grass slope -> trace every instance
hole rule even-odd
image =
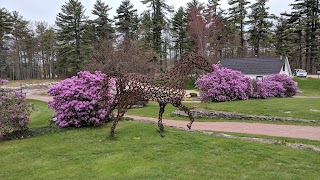
[[[320,96],[320,79],[316,78],[294,78],[293,80],[297,82],[298,84],[298,86],[301,92],[299,95],[304,96]]]
[[[201,134],[175,130],[168,128],[164,138],[160,138],[153,125],[139,122],[126,121],[120,122],[117,131],[118,140],[113,142],[108,140],[108,130],[104,127],[77,129],[21,140],[0,142],[0,179],[43,179],[165,179],[267,179],[315,179],[320,177],[320,153],[307,150],[301,150],[275,145],[268,145],[243,141],[220,138]]]

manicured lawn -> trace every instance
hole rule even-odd
[[[236,101],[217,103],[186,103],[184,104],[190,107],[201,108],[213,110],[232,112],[236,112],[246,114],[260,115],[271,116],[288,117],[304,119],[316,120],[320,120],[320,99],[314,98],[271,98],[269,99],[265,99],[241,101]],[[128,111],[128,114],[131,114],[148,117],[153,117],[157,118],[159,109],[158,104],[151,101],[146,107],[139,109],[132,109]],[[178,109],[170,105],[167,105],[166,110],[163,116],[165,118],[182,120],[187,118],[179,118],[171,116],[171,112]],[[197,121],[216,121],[216,119],[199,119],[198,117]]]
[[[320,79],[316,78],[294,78],[293,80],[297,82],[298,84],[298,86],[301,92],[299,95],[304,96],[320,96]]]
[[[119,123],[116,136],[117,140],[113,142],[108,140],[108,131],[107,127],[73,129],[28,139],[0,142],[0,179],[46,179],[174,179],[277,179],[315,179],[320,177],[320,158],[319,153],[308,150],[300,150],[277,145],[269,145],[215,137],[201,134],[175,130],[168,128],[164,138],[160,138],[154,128],[156,125],[138,122],[126,121]]]
[[[47,108],[47,103],[42,101],[34,100],[28,100],[28,102],[32,103],[34,106],[34,108],[30,118],[30,123],[28,127],[32,128],[33,127],[41,127],[48,126],[51,118],[51,115],[55,112],[51,109]]]
[[[270,116],[288,117],[305,119],[320,120],[320,99],[314,98],[315,99],[309,98],[271,98],[269,99],[262,99],[243,101],[237,101],[218,103],[209,103],[194,104],[193,107],[197,107],[222,111],[237,112],[247,114],[252,114]]]
[[[155,124],[130,121],[120,121],[116,131],[116,141],[109,141],[109,130],[111,123],[100,127],[76,129],[70,128],[57,132],[53,132],[31,138],[8,141],[0,141],[0,179],[121,179],[317,179],[320,175],[320,153],[309,150],[301,150],[279,145],[270,145],[240,140],[229,139],[167,128],[165,134],[165,138],[161,138],[155,128]],[[46,110],[46,104],[38,101],[32,101],[37,109],[42,112],[40,119],[38,110],[33,112],[30,125],[36,128],[47,125],[52,112],[51,110]]]

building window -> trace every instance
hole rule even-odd
[[[262,81],[263,80],[263,76],[256,76],[256,80],[261,80]]]

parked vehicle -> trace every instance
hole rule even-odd
[[[299,77],[307,77],[307,71],[303,69],[296,69],[293,74],[294,76]]]

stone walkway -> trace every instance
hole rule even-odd
[[[233,122],[197,122],[195,121],[192,126],[192,130],[203,130],[212,131],[229,132],[251,134],[273,136],[283,137],[298,138],[314,140],[320,140],[320,126],[309,126],[287,125],[268,124],[258,123]],[[165,125],[175,127],[187,129],[186,126],[188,122],[186,121],[180,121],[176,120],[164,119],[163,122]],[[125,115],[125,117],[128,117],[138,121],[151,122],[155,122],[159,121],[156,118],[142,117],[131,115]],[[31,94],[27,94],[27,99],[34,99],[43,101],[47,102],[52,99],[52,97],[46,96],[42,96]]]

